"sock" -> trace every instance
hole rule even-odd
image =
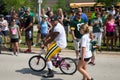
[[[52,68],[53,66],[51,61],[48,61],[47,64],[48,68],[52,70]]]

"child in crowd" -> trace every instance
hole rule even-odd
[[[16,20],[14,18],[11,22],[11,26],[9,27],[10,35],[11,44],[15,45],[14,46],[14,55],[16,55],[17,56],[19,52],[19,45],[18,47],[19,38],[21,37],[19,27],[20,26],[16,25]]]
[[[0,24],[0,53],[1,55],[2,43],[2,26]]]
[[[95,35],[92,33],[90,33],[90,37],[91,41],[90,40],[91,46],[91,51],[92,53],[91,62],[88,63],[94,65],[95,65],[95,58],[96,50],[98,46],[97,45],[97,41],[95,39]]]

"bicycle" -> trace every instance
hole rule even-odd
[[[75,61],[71,58],[67,57],[60,57],[60,54],[57,54],[53,59],[52,57],[52,61],[51,59],[53,65],[55,68],[59,68],[64,74],[72,75],[73,74],[77,71],[77,65]],[[36,55],[31,57],[29,60],[29,65],[30,69],[32,69],[34,71],[38,72],[43,71],[46,67],[46,62],[45,58],[41,56],[41,53],[40,55]]]

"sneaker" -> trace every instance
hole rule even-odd
[[[54,74],[49,73],[47,74],[42,76],[42,77],[47,78],[55,77],[54,76]]]
[[[19,42],[20,43],[23,41],[20,39]]]
[[[36,43],[33,45],[34,47],[38,45],[38,43]]]
[[[87,64],[96,65],[94,64],[96,63],[90,62]]]
[[[13,55],[18,56],[18,52],[17,52]]]
[[[89,80],[95,80],[92,78],[90,79],[86,79]]]
[[[54,76],[53,70],[49,69],[48,68],[48,73],[42,76],[42,77],[47,78],[55,77]]]
[[[25,53],[31,53],[31,50],[27,49],[27,50],[23,52]]]
[[[9,51],[13,51],[13,49],[11,48],[9,48]]]
[[[90,64],[92,64],[92,62],[87,63]]]

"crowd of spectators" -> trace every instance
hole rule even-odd
[[[90,16],[92,17],[88,19],[88,17],[81,8],[76,9],[73,9],[68,13],[60,8],[58,9],[57,13],[53,13],[53,12],[50,7],[47,7],[47,10],[43,9],[41,9],[41,16],[37,16],[37,18],[33,12],[31,12],[30,7],[27,8],[23,7],[18,9],[18,11],[15,11],[12,7],[8,15],[5,15],[1,14],[0,17],[0,42],[2,47],[7,47],[7,45],[6,45],[9,40],[10,44],[9,50],[11,50],[13,49],[13,45],[11,40],[10,31],[10,27],[12,24],[14,20],[18,26],[20,34],[21,35],[24,31],[25,33],[25,43],[27,44],[28,48],[25,52],[27,53],[32,51],[31,46],[37,46],[39,42],[39,38],[41,38],[41,43],[43,42],[43,38],[52,30],[52,27],[50,23],[50,17],[56,14],[58,17],[59,22],[64,26],[66,33],[67,41],[69,41],[68,34],[72,35],[74,44],[77,44],[77,46],[75,46],[76,53],[76,57],[78,55],[78,51],[80,51],[76,48],[79,47],[79,43],[80,35],[79,37],[77,32],[77,35],[73,28],[75,24],[77,26],[81,24],[76,23],[77,17],[78,15],[78,19],[80,15],[80,18],[84,21],[80,23],[86,23],[92,28],[92,32],[95,34],[95,38],[97,41],[98,46],[98,50],[101,51],[101,45],[106,47],[107,50],[111,50],[120,47],[120,10],[112,6],[110,10],[102,11],[98,8],[95,8],[95,12]],[[33,44],[33,28],[35,20],[36,17],[38,21],[37,28],[38,26],[38,31],[36,36],[36,40]],[[17,43],[23,41],[21,37],[19,35]],[[5,39],[2,39],[3,38]]]

